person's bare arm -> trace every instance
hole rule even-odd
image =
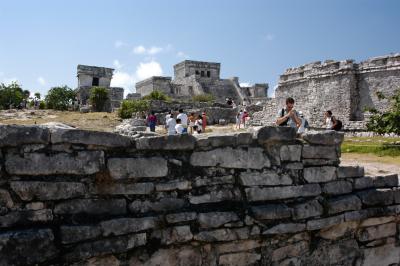
[[[299,127],[300,127],[302,122],[300,118],[295,114],[297,114],[293,109],[291,112],[291,116],[292,118],[295,122],[298,128]]]
[[[283,116],[278,118],[277,117],[276,123],[278,126],[285,122],[289,117],[289,114],[287,114]]]

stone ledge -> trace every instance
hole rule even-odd
[[[136,140],[136,149],[141,150],[193,150],[195,146],[196,138],[188,134],[181,134],[183,135],[164,136],[156,137],[140,138]]]
[[[50,132],[48,128],[36,126],[7,125],[0,125],[0,147],[12,146],[13,147],[25,144],[48,144],[50,140]]]
[[[302,138],[307,142],[310,144],[319,145],[340,145],[343,141],[344,137],[344,133],[336,132],[338,131],[329,130],[327,131],[309,131],[304,134],[303,134]]]

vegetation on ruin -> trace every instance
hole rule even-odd
[[[375,132],[379,134],[394,133],[400,135],[400,89],[398,89],[394,95],[395,96],[389,97],[389,101],[391,105],[388,111],[384,112],[380,112],[375,109],[368,109],[372,114],[370,120],[367,124],[367,130]],[[387,98],[381,93],[377,93],[378,98],[381,100]]]
[[[340,150],[344,153],[352,153],[369,154],[373,154],[379,156],[383,156],[400,157],[400,138],[373,137],[353,137],[349,138],[345,138]]]
[[[145,100],[153,100],[168,101],[172,101],[170,100],[172,99],[163,92],[158,90],[154,90],[156,91],[152,91],[149,95],[144,96],[142,99]]]
[[[214,96],[211,94],[205,93],[207,94],[194,95],[192,98],[193,101],[196,102],[214,102],[215,100]]]
[[[63,86],[61,87],[54,87],[49,90],[48,93],[45,98],[46,105],[48,109],[63,110],[67,110],[69,105],[71,104],[75,97],[75,93],[72,89],[67,86]]]
[[[92,104],[94,111],[95,111],[99,112],[104,110],[104,107],[106,103],[109,98],[108,91],[106,88],[102,87],[92,87],[90,91],[90,103]]]
[[[0,84],[0,108],[3,109],[17,108],[25,98],[26,100],[28,96],[29,98],[29,91],[27,90],[22,90],[21,86],[16,82],[12,82],[10,85]]]
[[[148,112],[150,108],[150,104],[149,101],[145,100],[141,99],[143,100],[126,100],[122,101],[121,106],[118,110],[118,116],[123,119],[131,118],[133,113],[140,112]]]

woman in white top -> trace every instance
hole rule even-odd
[[[329,110],[324,113],[324,124],[327,130],[332,130],[334,125],[333,117],[332,116],[332,112]]]

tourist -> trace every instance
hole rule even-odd
[[[206,133],[205,132],[207,123],[207,117],[205,112],[203,112],[201,116],[202,118],[202,132]]]
[[[174,116],[171,112],[171,114],[166,123],[167,134],[170,135],[176,135],[176,131],[175,129],[176,123],[176,119],[175,121]]]
[[[298,112],[299,116],[300,121],[301,119],[301,124],[299,128],[298,129],[297,134],[301,134],[300,135],[304,133],[308,127],[308,122],[301,111]]]
[[[151,111],[151,114],[149,115],[147,119],[147,123],[150,128],[151,133],[152,132],[155,132],[156,122],[157,124],[157,118],[154,113],[154,111]]]
[[[195,125],[197,129],[197,133],[199,134],[202,133],[203,125],[203,119],[202,115],[199,115],[197,121],[196,119]]]
[[[184,131],[185,128],[183,127],[181,119],[177,118],[176,121],[175,130],[178,135],[179,135],[187,133],[187,129],[185,133],[185,129]]]
[[[192,112],[192,114],[191,112],[188,118],[189,122],[189,133],[192,134],[193,134],[193,128],[195,125],[196,118],[195,113]]]
[[[331,111],[329,110],[324,113],[324,124],[326,129],[329,130],[335,130],[339,131],[342,127],[342,122],[334,117]]]
[[[296,128],[299,128],[301,124],[301,120],[299,118],[298,112],[293,108],[295,102],[293,98],[290,97],[286,99],[286,107],[279,110],[278,113],[276,123],[279,126],[288,126]]]
[[[235,128],[238,129],[240,129],[241,121],[241,114],[242,110],[239,110],[241,111],[237,113],[236,118],[236,124]]]
[[[244,129],[246,127],[246,123],[249,117],[248,114],[249,113],[245,110],[243,113],[242,118],[242,122]]]
[[[188,122],[188,117],[184,112],[183,114],[183,109],[179,109],[179,113],[177,117],[177,119],[180,119],[181,120],[181,124],[184,130],[183,133],[187,133],[188,131],[187,132]]]

